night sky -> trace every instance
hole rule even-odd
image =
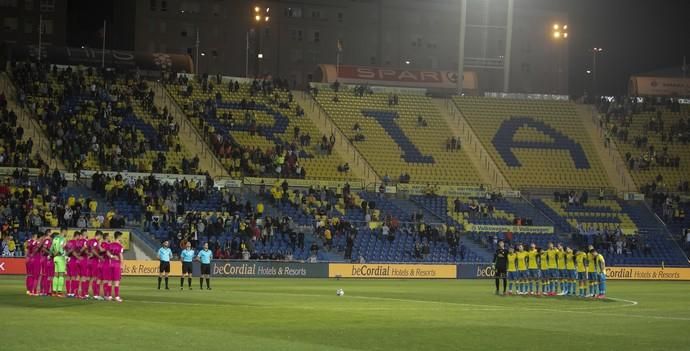
[[[568,13],[569,18],[570,86],[570,94],[576,96],[591,88],[591,77],[586,75],[585,71],[591,68],[592,54],[588,51],[595,47],[602,47],[605,51],[598,57],[598,91],[603,94],[612,95],[625,94],[627,87],[627,82],[630,75],[668,67],[682,65],[683,56],[687,56],[690,63],[690,0],[516,0],[516,6],[524,7],[531,6],[562,11]],[[112,8],[113,0],[69,0],[68,37],[68,45],[73,46],[88,45],[92,47],[100,46],[99,30],[102,26],[103,19],[113,20]]]

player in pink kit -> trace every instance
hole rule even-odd
[[[27,240],[26,255],[26,283],[27,295],[34,295],[34,287],[38,278],[38,274],[41,273],[36,271],[36,266],[37,258],[40,263],[40,258],[38,254],[38,236],[35,232],[29,240]]]
[[[119,292],[120,292],[121,270],[121,263],[123,260],[123,254],[124,248],[120,241],[121,239],[122,233],[117,230],[114,234],[114,241],[108,244],[108,251],[107,253],[110,259],[109,276],[110,281],[109,282],[113,286],[115,298],[114,299],[118,302],[122,302]],[[108,300],[111,300],[110,296],[108,296]]]
[[[109,233],[105,232],[107,233],[103,233],[103,240],[100,244],[100,253],[101,257],[100,266],[100,280],[102,284],[103,295],[106,300],[112,300],[111,292],[112,293],[110,281],[111,281],[110,258],[108,252],[110,241]]]
[[[52,238],[49,230],[47,230],[46,235],[42,241],[40,249],[41,255],[41,261],[40,259],[42,281],[41,282],[41,296],[48,296],[52,294],[52,282],[55,272],[54,266],[54,262],[50,253],[50,249],[52,245]]]
[[[99,229],[95,234],[94,238],[87,240],[86,244],[86,248],[88,255],[88,274],[92,287],[93,299],[102,299],[100,296],[100,283],[101,285],[100,276],[100,256],[101,258],[100,252],[102,236],[102,233]],[[89,297],[88,292],[88,285],[86,293],[84,295],[85,299]]]
[[[36,240],[34,244],[34,250],[32,266],[33,266],[33,270],[34,280],[32,288],[32,296],[39,296],[41,293],[44,286],[42,270],[43,260],[43,254],[42,250],[43,244],[44,239],[47,237],[46,234],[41,234]]]
[[[75,232],[73,239],[67,240],[65,247],[65,251],[67,259],[66,275],[65,277],[67,297],[74,297],[75,295],[73,291],[73,282],[76,276],[77,264],[76,259],[73,255],[75,249],[75,245],[76,237],[78,232]]]
[[[76,240],[75,250],[75,254],[77,263],[77,276],[75,282],[75,292],[79,298],[83,298],[83,297],[88,295],[89,276],[88,271],[88,263],[86,247],[86,229],[83,229],[80,234]],[[81,284],[81,291],[79,291],[79,284]]]

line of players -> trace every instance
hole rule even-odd
[[[498,277],[504,278],[503,293],[510,295],[515,294],[519,295],[570,296],[605,298],[606,290],[606,266],[604,257],[591,246],[586,250],[578,249],[574,251],[569,247],[564,248],[560,243],[555,248],[553,243],[548,243],[547,249],[537,248],[533,242],[527,251],[522,244],[517,245],[517,249],[510,246],[506,252],[504,248],[504,243],[500,241],[494,262],[497,264],[496,271],[496,293],[498,293]],[[498,257],[505,255],[505,262]],[[508,288],[507,292],[505,281],[507,276]]]
[[[75,232],[72,240],[66,240],[67,230],[63,228],[59,233],[48,230],[41,234],[33,234],[27,243],[26,275],[26,283],[27,295],[34,296],[44,296],[71,297],[83,299],[89,299],[89,287],[94,300],[114,300],[122,303],[120,295],[121,267],[124,249],[121,240],[122,233],[116,231],[111,239],[108,232],[96,231],[93,238],[87,238],[85,230]]]

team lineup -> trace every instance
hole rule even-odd
[[[123,261],[124,247],[121,241],[122,233],[116,230],[111,237],[108,232],[96,231],[92,238],[87,238],[87,230],[75,231],[71,239],[67,239],[68,231],[64,228],[57,232],[47,230],[41,234],[34,233],[26,244],[27,253],[26,266],[26,294],[32,296],[50,296],[102,300],[122,302],[120,294],[121,271]],[[196,255],[189,242],[185,248],[180,255],[182,267],[181,289],[186,276],[190,290],[192,278],[192,264],[195,259],[201,262],[201,270],[200,287],[203,288],[203,280],[210,291],[210,264],[213,257],[207,243]],[[157,253],[160,263],[160,274],[158,280],[158,289],[164,276],[165,284],[168,290],[168,275],[170,271],[170,261],[173,255],[169,247],[169,242],[165,241]]]
[[[547,249],[537,248],[533,242],[527,252],[522,244],[505,249],[505,243],[501,240],[494,256],[494,264],[496,269],[495,292],[499,295],[499,282],[503,278],[503,294],[512,295],[572,296],[601,298],[605,298],[606,292],[606,266],[604,257],[591,246],[584,250],[578,249],[574,251],[569,247],[564,248],[560,243],[555,248],[553,243],[548,243]]]

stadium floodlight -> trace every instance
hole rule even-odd
[[[587,73],[585,74],[589,74],[588,75],[592,73],[592,71],[588,69],[589,70],[584,71]]]
[[[260,20],[261,22],[261,17],[260,15],[256,15],[255,17],[255,21],[259,22]]]
[[[269,20],[269,16],[265,16],[265,22],[268,22]]]
[[[557,23],[556,23],[552,25],[553,30],[551,34],[553,38],[557,40],[562,39],[566,39],[568,38],[568,34],[567,29],[568,29],[568,25],[561,25]]]
[[[406,65],[410,65],[411,63],[411,61],[407,60],[405,62]]]
[[[260,9],[261,10],[259,6],[255,6],[254,9],[254,11],[258,13],[259,11],[260,13]]]
[[[200,54],[202,57],[206,55],[206,53],[205,52],[201,52]]]
[[[258,60],[259,59],[263,59],[263,55],[264,54],[260,53],[258,54],[257,55]]]

